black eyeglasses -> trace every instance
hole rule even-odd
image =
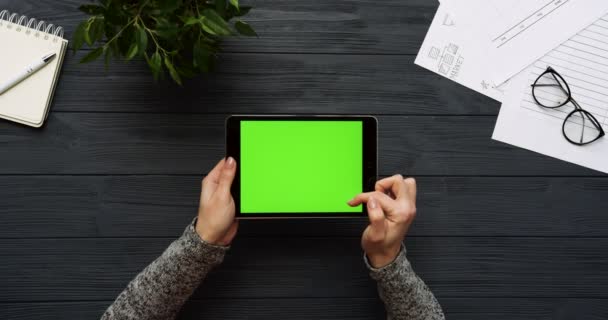
[[[606,135],[598,120],[589,112],[585,110],[572,98],[570,89],[563,77],[552,68],[548,67],[536,80],[532,85],[532,95],[537,104],[542,107],[552,109],[557,109],[571,102],[575,109],[567,115],[562,126],[562,132],[567,141],[573,144],[580,146],[589,144]]]

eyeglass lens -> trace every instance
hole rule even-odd
[[[570,93],[569,88],[562,77],[552,72],[546,72],[538,78],[533,87],[533,93],[536,100],[541,106],[549,108],[555,108],[560,107],[566,104],[570,97]]]
[[[584,110],[574,110],[566,119],[563,126],[563,132],[567,139],[576,144],[586,144],[595,141],[601,133],[599,129],[599,125],[593,116]]]

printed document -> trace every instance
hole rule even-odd
[[[490,0],[464,0],[458,1],[444,0],[439,7],[415,61],[415,63],[474,90],[502,102],[507,80],[520,72],[535,61],[598,19],[608,11],[608,0],[514,0],[510,1]]]
[[[439,74],[478,92],[488,96],[496,100],[501,101],[503,94],[500,88],[493,86],[491,76],[488,71],[492,68],[491,60],[487,58],[487,48],[478,40],[488,38],[479,27],[485,18],[472,14],[462,14],[456,17],[441,4],[437,11],[424,41],[415,61],[416,64]]]
[[[608,135],[592,143],[584,146],[573,145],[564,138],[562,128],[565,118],[574,108],[571,102],[557,109],[551,109],[540,107],[533,98],[531,84],[550,66],[562,76],[570,88],[572,96],[582,108],[593,114],[608,134],[608,14],[594,23],[538,60],[530,67],[510,81],[494,132],[493,139],[527,149],[603,172],[608,173]],[[590,122],[585,122],[586,132],[593,132]]]
[[[553,49],[588,26],[608,12],[608,1],[604,0],[516,0],[510,1],[488,0],[474,0],[479,2],[478,7],[483,10],[483,14],[493,18],[486,28],[490,33],[490,49],[488,53],[494,61],[492,72],[493,83],[498,85],[506,81],[518,73]],[[457,1],[461,6],[468,1]]]

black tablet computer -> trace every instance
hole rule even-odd
[[[237,173],[231,189],[235,202],[237,218],[285,218],[362,217],[367,214],[365,206],[351,207],[346,202],[361,192],[373,191],[377,174],[377,119],[370,116],[295,116],[239,115],[229,117],[226,122],[226,134],[227,156],[232,156],[237,162]]]

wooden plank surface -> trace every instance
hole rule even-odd
[[[203,174],[224,156],[224,126],[226,115],[79,113],[55,113],[50,115],[48,122],[43,129],[32,129],[5,122],[0,122],[0,139],[3,145],[3,155],[0,159],[0,174]],[[597,172],[491,140],[495,118],[486,116],[439,117],[429,116],[379,116],[379,172],[382,176],[397,173],[416,176],[425,175],[439,176],[470,175],[518,176],[527,175],[558,176],[604,176]]]
[[[409,237],[406,241],[409,257],[415,269],[439,298],[446,297],[503,297],[608,298],[605,288],[608,284],[608,238],[466,237]],[[268,237],[243,239],[235,241],[221,268],[216,269],[206,280],[202,288],[195,293],[194,297],[233,297],[246,298],[254,296],[267,298],[346,297],[373,297],[377,295],[374,282],[370,279],[363,263],[359,238],[277,238]],[[64,300],[112,300],[138,272],[162,252],[172,239],[146,238],[118,238],[106,239],[82,238],[78,239],[4,239],[0,244],[0,254],[5,262],[0,267],[3,280],[0,302]]]
[[[253,298],[249,299],[209,299],[188,301],[180,315],[180,319],[253,319],[265,320],[270,318],[302,320],[307,319],[336,319],[358,320],[381,319],[384,312],[379,301],[374,298],[366,298],[348,299],[340,298],[264,300]],[[515,298],[445,298],[440,300],[448,319],[465,320],[541,320],[570,319],[603,320],[608,316],[608,299],[555,299],[545,298],[537,299]],[[12,303],[3,304],[0,310],[0,319],[29,320],[34,318],[40,320],[71,319],[94,319],[100,316],[111,301],[94,301],[90,302]]]
[[[312,0],[250,0],[254,8],[248,18],[261,37],[227,39],[215,73],[201,76],[179,87],[168,82],[154,83],[143,62],[116,63],[106,72],[101,63],[77,64],[86,51],[67,56],[48,123],[40,130],[0,121],[0,289],[0,319],[97,319],[129,280],[177,237],[196,212],[201,177],[224,153],[224,118],[232,113],[376,114],[380,120],[379,161],[381,176],[399,172],[419,178],[419,214],[406,242],[415,269],[437,295],[449,319],[608,319],[608,230],[606,216],[608,185],[606,175],[490,140],[499,103],[412,64],[439,2],[424,0]],[[365,219],[322,221],[242,221],[238,237],[223,266],[214,271],[182,312],[182,319],[379,319],[384,315],[381,303],[362,263],[359,237],[366,224]],[[76,9],[84,0],[0,0],[0,7],[65,26],[68,36],[85,16]]]
[[[177,237],[197,213],[201,176],[0,176],[0,193],[5,199],[0,211],[0,238],[97,237]],[[416,236],[489,236],[608,237],[607,217],[600,208],[608,208],[608,180],[600,178],[496,177],[418,177],[418,214],[410,234]],[[321,222],[312,220],[241,221],[239,237],[358,237],[367,223],[366,219],[334,219]]]
[[[67,57],[53,108],[54,112],[67,111],[86,112],[152,112],[175,113],[347,113],[368,114],[497,115],[500,103],[414,65],[414,56],[303,54],[226,53],[222,55],[214,74],[200,76],[187,82],[181,87],[165,82],[155,84],[144,61],[113,65],[106,71],[101,61],[84,65],[77,62],[86,52]],[[90,92],[95,94],[85,96],[82,92]]]
[[[319,0],[305,1],[289,0],[250,0],[241,3],[254,5],[254,8],[244,19],[254,27],[259,35],[259,39],[235,38],[225,41],[224,46],[227,51],[241,52],[322,53],[412,54],[417,52],[438,5],[437,1],[419,0],[402,1],[398,0],[364,1],[360,0],[337,0],[329,1]],[[86,17],[77,10],[78,6],[87,2],[78,0],[1,0],[0,5],[4,8],[36,18],[50,21],[56,25],[64,26],[68,35],[72,34],[76,25]]]

